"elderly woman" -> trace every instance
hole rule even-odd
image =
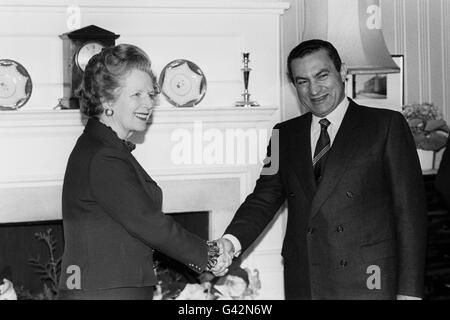
[[[208,242],[185,230],[170,217],[162,213],[162,193],[156,182],[148,175],[131,153],[135,146],[127,140],[134,132],[146,130],[148,120],[151,115],[158,92],[148,56],[140,49],[132,45],[121,44],[104,50],[92,58],[86,67],[82,86],[79,92],[81,111],[90,117],[69,158],[63,184],[62,204],[65,244],[59,287],[59,299],[151,299],[156,281],[153,265],[153,253],[155,249],[183,263],[198,273],[211,269],[217,260],[219,250],[215,243]]]

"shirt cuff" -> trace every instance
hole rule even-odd
[[[231,241],[233,245],[235,250],[234,251],[234,257],[238,257],[241,253],[242,248],[240,243],[238,239],[234,236],[230,234],[226,234],[221,238],[227,239]]]

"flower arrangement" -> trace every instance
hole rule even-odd
[[[258,292],[261,288],[261,283],[258,270],[254,268],[253,272],[248,268],[237,268],[237,269],[230,271],[229,274],[219,278],[214,284],[212,292],[214,296],[219,300],[254,300],[258,296]]]
[[[198,279],[200,283],[188,283],[176,282],[171,284],[166,278],[164,282],[160,280],[155,292],[154,300],[253,300],[257,297],[261,284],[259,277],[259,271],[255,268],[253,272],[249,269],[234,266],[228,274],[222,277],[214,277],[211,273],[207,272],[200,275]],[[158,279],[162,275],[157,273]],[[178,276],[178,280],[182,279]],[[173,290],[167,290],[171,288]]]
[[[402,113],[408,123],[413,135],[417,149],[436,151],[438,151],[446,145],[448,135],[450,130],[437,107],[431,103],[421,103],[423,104],[402,105]]]
[[[0,301],[3,300],[18,300],[17,295],[14,289],[12,282],[6,279],[3,279],[2,284],[0,284]]]
[[[227,275],[220,277],[215,277],[210,272],[205,272],[198,276],[192,270],[169,258],[156,251],[154,269],[158,282],[154,296],[154,300],[252,300],[256,298],[261,287],[258,270],[244,269],[233,263]],[[6,279],[0,282],[0,300],[55,300],[57,296],[57,286],[61,270],[61,257],[56,257],[56,247],[57,243],[52,234],[52,229],[46,231],[35,233],[35,239],[44,244],[49,256],[47,261],[41,262],[39,257],[29,259],[29,264],[39,276],[43,284],[43,290],[37,294],[33,294],[22,286],[13,286],[12,282]]]

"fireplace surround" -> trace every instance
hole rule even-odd
[[[236,210],[253,188],[262,165],[259,161],[263,158],[272,127],[281,120],[280,111],[283,79],[282,70],[280,17],[289,7],[289,3],[268,0],[250,1],[148,1],[144,0],[107,2],[100,0],[81,0],[76,2],[81,14],[80,27],[94,24],[121,35],[117,42],[136,44],[150,54],[154,71],[158,75],[167,63],[176,59],[187,59],[196,63],[204,71],[207,81],[207,93],[199,105],[192,108],[174,108],[162,96],[147,133],[136,137],[137,147],[133,154],[164,191],[163,209],[165,213],[193,211],[209,211],[209,237],[213,239],[221,236]],[[67,158],[83,128],[85,121],[77,110],[52,110],[62,96],[63,89],[62,72],[62,44],[59,35],[68,31],[68,8],[73,5],[70,1],[41,0],[38,4],[30,0],[4,1],[0,6],[0,34],[3,55],[18,61],[28,70],[33,82],[33,93],[27,104],[17,111],[0,112],[0,224],[55,220],[61,219],[61,187]],[[258,135],[259,143],[254,151],[246,141],[243,148],[257,155],[258,162],[240,161],[205,161],[204,157],[193,159],[192,163],[177,163],[173,160],[174,132],[182,130],[195,140],[196,123],[201,125],[203,153],[212,140],[226,137],[227,131],[241,132],[232,139],[247,139],[246,133],[253,129],[264,134]],[[262,284],[260,299],[280,299],[284,298],[281,249],[285,226],[285,212],[283,211],[243,257],[242,266],[259,269]],[[243,91],[242,66],[242,52],[250,52],[252,70],[249,86],[252,96],[262,107],[248,108],[233,107]],[[12,25],[7,21],[27,21],[27,24]],[[39,52],[29,49],[31,45],[46,49]]]
[[[239,109],[230,107],[221,109],[203,108],[185,110],[181,109],[157,109],[154,113],[153,121],[144,137],[136,136],[137,148],[132,153],[163,190],[163,210],[166,214],[190,211],[209,211],[209,238],[214,239],[220,237],[239,206],[252,189],[261,169],[261,161],[264,157],[265,148],[258,148],[258,163],[190,164],[174,164],[171,158],[173,146],[178,141],[172,141],[173,132],[181,128],[194,136],[195,124],[201,121],[204,130],[213,129],[224,133],[228,130],[267,130],[267,140],[278,113],[277,108]],[[61,189],[64,171],[68,156],[77,138],[83,130],[85,119],[81,117],[78,110],[63,111],[3,112],[0,121],[0,144],[3,150],[8,150],[0,159],[1,174],[0,179],[0,209],[0,223],[54,220],[61,219]],[[268,228],[243,259],[242,265],[251,269],[258,268],[262,280],[268,287],[263,286],[260,293],[262,299],[279,299],[283,296],[282,263],[280,253],[284,229],[284,214],[281,214]]]
[[[50,250],[44,242],[36,236],[38,233],[51,235],[54,250],[53,254],[56,261],[63,255],[64,245],[63,220],[53,220],[51,221],[38,221],[0,224],[0,279],[6,278],[14,284],[17,292],[21,291],[24,299],[27,291],[35,297],[39,294],[43,292],[43,284],[51,285],[51,281],[42,279],[42,275],[37,272],[38,270],[30,261],[35,260],[44,265],[49,262],[50,256]],[[204,211],[202,212],[180,212],[170,214],[177,222],[189,231],[204,239],[209,239],[209,212]],[[156,260],[163,263],[164,267],[184,275],[192,281],[195,281],[196,275],[192,270],[178,262],[159,253],[156,253]]]

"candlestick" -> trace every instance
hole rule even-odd
[[[242,95],[244,99],[241,101],[237,101],[234,106],[241,107],[245,107],[249,106],[254,107],[260,105],[255,101],[251,101],[250,98],[250,94],[248,90],[249,77],[251,69],[251,68],[248,67],[249,61],[250,63],[249,57],[249,53],[247,52],[248,53],[243,53],[243,60],[244,66],[245,67],[240,70],[243,72],[244,84],[244,92]]]

